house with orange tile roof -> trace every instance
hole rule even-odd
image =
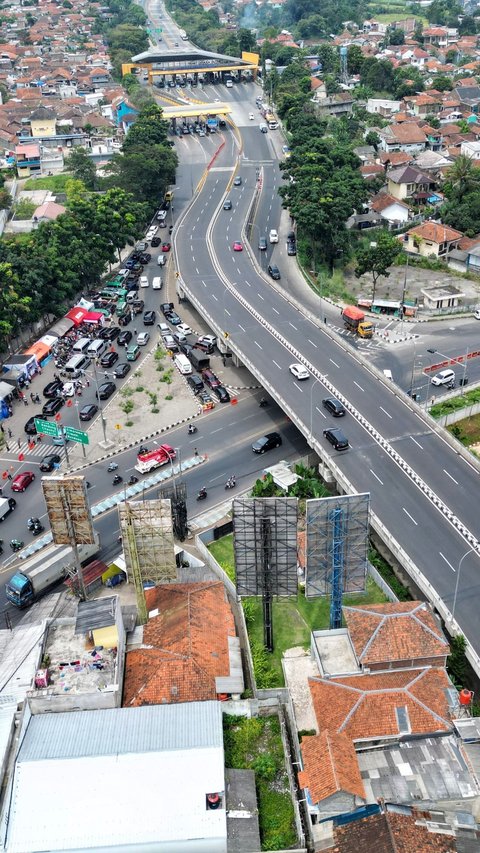
[[[362,668],[371,671],[386,670],[420,666],[430,666],[439,667],[446,666],[446,660],[449,653],[449,646],[438,623],[433,614],[431,606],[425,602],[414,601],[376,604],[354,607],[343,607],[344,617],[358,662]]]
[[[403,236],[408,238],[402,243],[404,251],[425,257],[434,256],[438,258],[444,257],[451,249],[456,248],[458,241],[463,237],[463,233],[443,224],[430,221],[427,221],[412,228]]]
[[[233,614],[222,582],[200,583],[162,585],[146,591],[147,607],[150,614],[149,622],[135,632],[143,635],[127,653],[125,669],[123,706],[127,707],[156,704],[204,701],[243,692],[244,687],[239,639],[236,635]]]
[[[309,686],[319,730],[344,734],[358,746],[370,743],[383,744],[411,736],[425,736],[450,733],[453,727],[447,693],[453,686],[444,668],[416,668],[368,674],[357,674],[331,678],[309,678]]]
[[[407,153],[416,153],[424,150],[427,146],[427,136],[415,122],[407,121],[404,122],[391,124],[384,128],[375,130],[380,138],[380,145],[382,149],[387,152],[394,151],[401,151]]]
[[[301,744],[302,762],[303,768],[298,774],[298,785],[306,792],[310,815],[313,819],[321,820],[334,815],[352,812],[366,803],[366,795],[353,742],[343,734],[336,734],[326,731],[319,735],[303,736]]]
[[[356,820],[334,827],[332,853],[456,853],[461,849],[474,851],[475,847],[458,848],[453,826],[449,831],[444,825],[440,826],[434,821],[434,816],[424,812],[419,813],[412,809],[402,809],[400,813],[396,807],[382,805],[376,813],[365,816],[361,815]],[[480,840],[476,833],[472,833],[471,840],[473,845]]]

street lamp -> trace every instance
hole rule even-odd
[[[96,388],[96,394],[99,408],[100,412],[100,416],[104,440],[103,445],[105,449],[115,443],[107,439],[106,428],[106,422],[104,416],[102,404],[99,393],[98,376],[96,366],[95,359],[92,360],[93,372],[93,376]],[[82,371],[82,375],[88,375],[87,371]],[[102,446],[102,443],[99,444]]]
[[[458,590],[460,577],[461,567],[464,559],[471,553],[476,552],[476,548],[470,548],[461,558],[459,562],[456,581],[455,588],[453,603],[451,616],[452,622],[454,619],[455,612]]]
[[[437,354],[446,359],[450,362],[461,365],[461,359],[463,359],[463,374],[461,383],[462,389],[462,395],[465,393],[464,388],[466,384],[466,374],[467,362],[469,353],[469,349],[468,347],[465,356],[457,357],[458,358],[448,356],[441,352],[437,350],[429,347],[426,351],[432,354]]]

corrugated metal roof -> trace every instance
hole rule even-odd
[[[116,620],[115,616],[118,603],[118,595],[94,599],[90,601],[79,602],[75,627],[75,634],[84,634],[89,631],[114,625]]]
[[[218,702],[208,701],[174,705],[138,707],[37,715],[31,719],[18,757],[19,763],[52,759],[116,755],[214,747],[223,747],[221,708]]]

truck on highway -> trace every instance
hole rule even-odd
[[[168,463],[176,458],[176,453],[174,448],[167,444],[162,444],[154,450],[138,454],[137,458],[137,462],[135,466],[135,470],[142,474],[147,473],[156,468]]]
[[[16,500],[13,498],[0,498],[0,523],[12,512],[13,512],[16,507]]]
[[[30,605],[49,589],[65,577],[67,573],[67,568],[74,565],[73,549],[69,546],[58,546],[53,544],[42,549],[19,565],[15,573],[7,583],[5,588],[7,599],[18,608],[24,608]],[[86,563],[98,552],[100,545],[97,535],[95,544],[88,544],[78,545],[78,552],[81,563]]]
[[[372,338],[374,329],[373,323],[370,321],[365,319],[365,315],[362,310],[354,306],[346,306],[342,312],[342,318],[347,329],[356,333],[363,338]]]

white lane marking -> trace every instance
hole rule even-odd
[[[363,393],[364,391],[363,387],[359,385],[355,380],[354,383]]]
[[[256,341],[254,341],[255,345],[257,345],[258,348],[263,349],[263,347]]]
[[[218,301],[218,299],[216,295],[212,293],[212,295],[211,293],[212,297],[216,300],[214,301]]]
[[[199,270],[196,266],[196,269],[195,267],[197,275],[199,275]]]
[[[444,473],[457,485],[459,485],[458,481],[454,479],[454,477],[445,469],[443,469]]]
[[[309,339],[307,339],[310,344],[316,348],[318,348],[317,344],[312,341]]]
[[[416,526],[418,526],[417,522],[415,520],[408,512],[403,506],[402,509],[404,512]]]
[[[259,293],[257,293],[257,296],[263,301],[264,301],[264,297]]]
[[[209,431],[209,434],[212,435],[221,431],[222,431],[222,428],[218,428],[212,431]]]
[[[295,331],[298,331],[297,327],[295,327],[290,321],[289,324]]]
[[[231,316],[230,311],[229,313],[228,309],[225,308],[224,310],[225,314],[228,314],[226,315]]]
[[[332,364],[336,367],[339,368],[339,364],[334,361],[334,360],[330,358],[331,359],[329,359]]]
[[[410,438],[419,448],[423,450],[423,446],[414,438],[411,435]]]
[[[246,331],[244,327],[240,324],[238,324],[240,329],[245,332]]]
[[[382,406],[379,406],[380,410],[384,412],[391,420],[392,418],[391,414],[386,411]]]
[[[272,310],[277,314],[281,313],[277,310],[277,309],[272,306]]]
[[[276,361],[272,359],[273,365],[274,363],[277,367],[277,368],[281,370],[282,368]]]
[[[384,485],[383,481],[379,478],[377,474],[370,468],[370,472],[377,480],[382,486]]]
[[[442,552],[439,552],[440,557],[443,559],[454,573],[457,571],[445,556]]]
[[[298,390],[302,392],[303,394],[303,388],[302,388],[295,382],[293,383],[297,389]]]

